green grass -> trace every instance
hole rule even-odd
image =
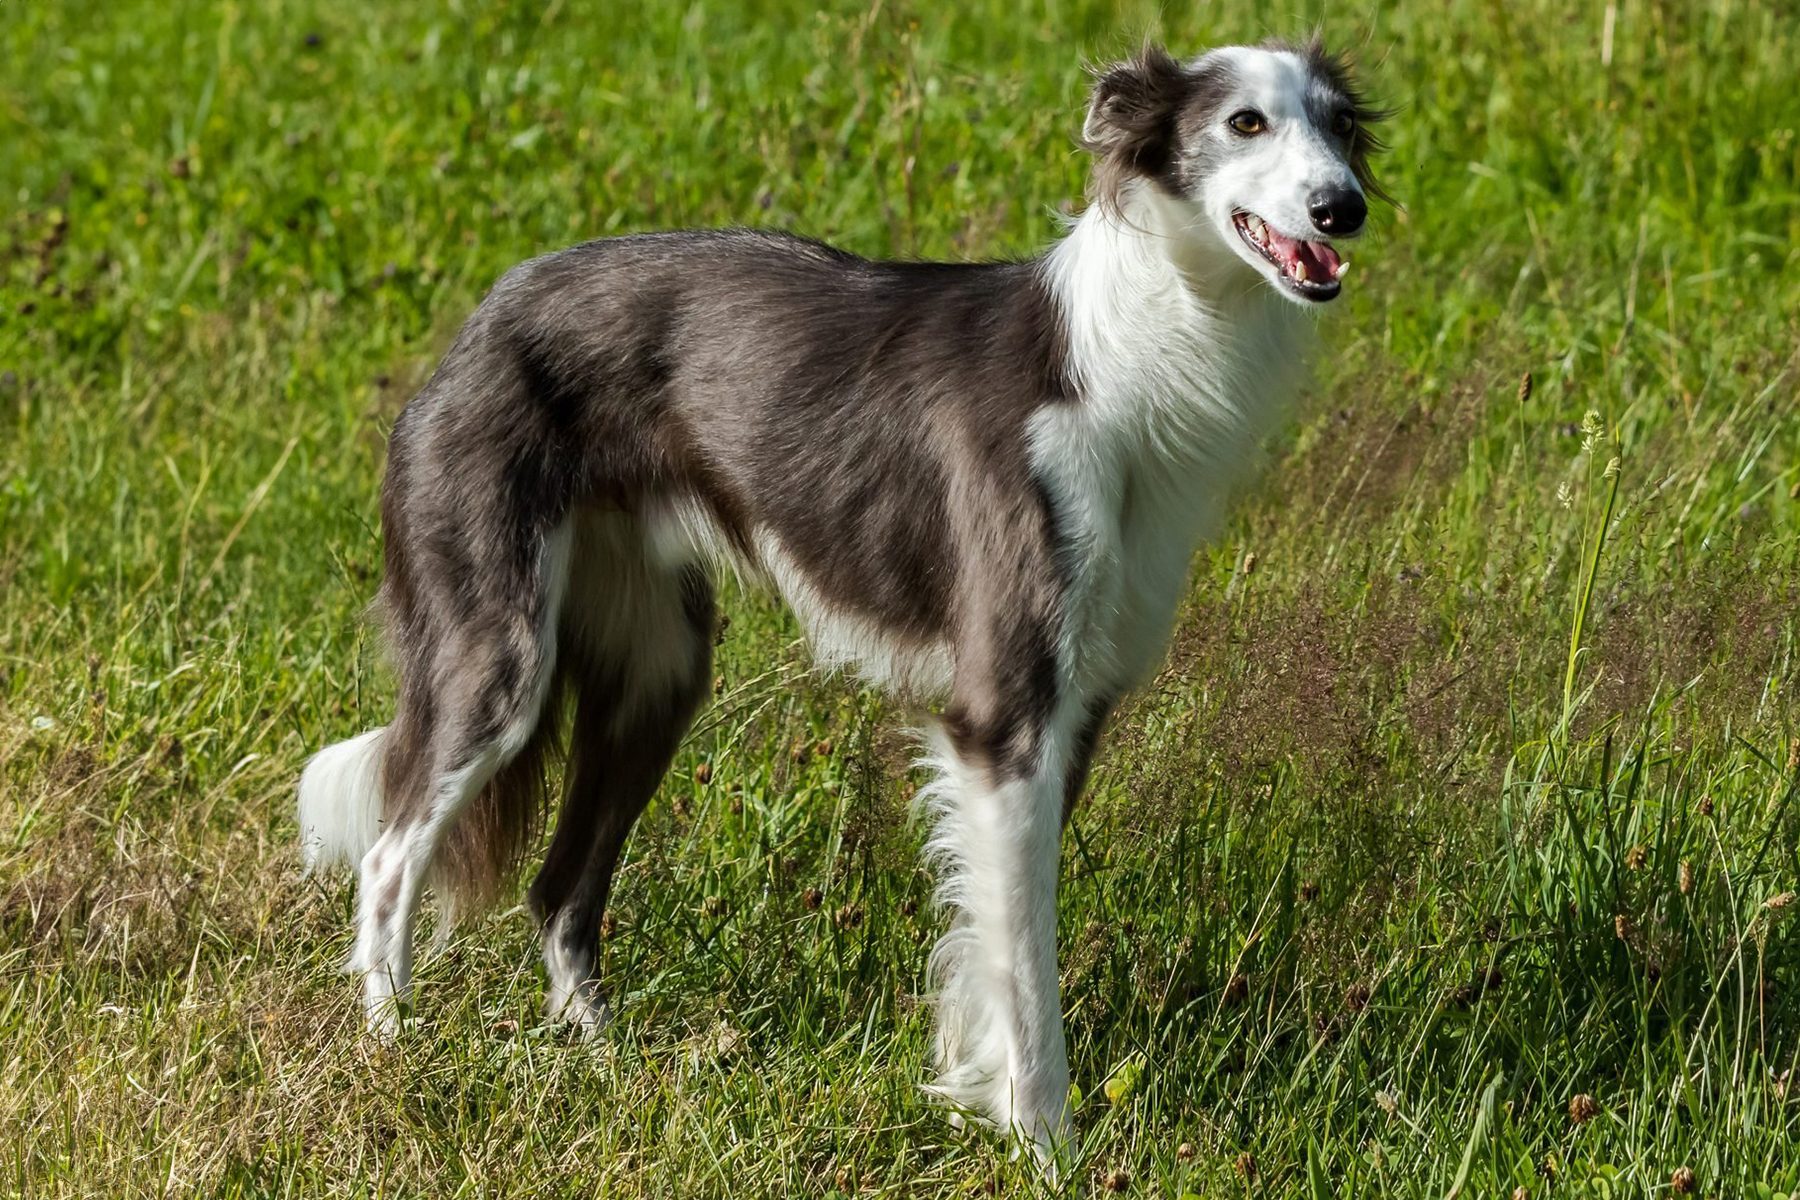
[[[1685,1165],[1705,1196],[1767,1196],[1800,1188],[1800,952],[1791,891],[1799,884],[1800,252],[1800,16],[1787,0],[1342,4],[1137,6],[711,3],[385,5],[13,1],[0,5],[0,782],[0,1190],[57,1195],[979,1195],[1034,1186],[994,1138],[956,1133],[919,1093],[929,1035],[921,966],[936,929],[910,823],[902,713],[807,670],[794,625],[761,599],[732,595],[720,695],[641,827],[621,876],[604,963],[624,1016],[597,1046],[543,1030],[533,931],[517,906],[479,921],[426,961],[403,1055],[367,1047],[345,978],[350,888],[297,874],[290,787],[308,751],[387,719],[391,689],[362,611],[376,584],[383,433],[488,282],[523,256],[611,231],[731,223],[786,225],[870,254],[969,257],[1034,251],[1081,189],[1079,60],[1106,58],[1152,31],[1185,49],[1323,24],[1398,111],[1383,172],[1405,211],[1380,213],[1328,331],[1304,412],[1219,545],[1201,555],[1169,668],[1121,715],[1067,846],[1062,904],[1064,992],[1081,1103],[1078,1184],[1159,1196],[1662,1196]]]

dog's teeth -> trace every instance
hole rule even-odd
[[[1338,263],[1333,273],[1334,279],[1341,280],[1348,270],[1350,265],[1348,261],[1345,260]]]
[[[1304,261],[1297,261],[1294,268],[1294,276],[1297,281],[1305,283],[1310,281],[1307,266]]]

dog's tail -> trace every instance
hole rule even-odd
[[[303,861],[309,873],[342,864],[354,868],[380,835],[384,808],[380,782],[385,728],[378,728],[320,750],[306,765],[298,786],[297,811]]]

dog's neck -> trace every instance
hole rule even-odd
[[[1108,212],[1098,205],[1089,210],[1119,239],[1132,244],[1153,266],[1172,273],[1188,296],[1208,311],[1237,310],[1271,297],[1280,299],[1273,286],[1217,235],[1194,210],[1145,180],[1128,185],[1120,197],[1116,211]],[[1289,316],[1300,316],[1300,309],[1285,301],[1276,307]]]
[[[1070,373],[1093,421],[1116,438],[1149,446],[1173,470],[1240,465],[1281,421],[1301,380],[1303,359],[1311,341],[1313,320],[1209,230],[1195,228],[1192,213],[1144,182],[1127,187],[1116,210],[1092,205],[1044,259],[1045,274],[1061,308]]]

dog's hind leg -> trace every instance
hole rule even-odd
[[[547,980],[546,1015],[591,1035],[603,1026],[609,1014],[596,976],[599,935],[615,869],[631,828],[655,792],[708,688],[715,618],[712,583],[698,567],[664,567],[646,558],[632,520],[615,515],[588,518],[564,623],[566,671],[578,694],[562,812],[543,867],[529,890],[529,903],[541,922]]]
[[[541,774],[542,730],[554,730],[554,715],[545,712],[557,670],[556,628],[570,556],[570,530],[566,522],[538,540],[537,553],[521,553],[516,571],[493,565],[478,587],[463,580],[444,580],[453,589],[425,610],[414,612],[413,629],[398,638],[403,677],[401,706],[383,747],[387,826],[360,863],[358,938],[351,965],[362,973],[366,1018],[375,1032],[388,1036],[398,1028],[398,1006],[409,994],[413,954],[413,924],[428,876],[454,903],[462,892],[491,887],[499,868],[482,857],[503,855],[536,815],[523,809],[534,782],[513,776]],[[445,860],[446,837],[453,834],[460,859]]]

